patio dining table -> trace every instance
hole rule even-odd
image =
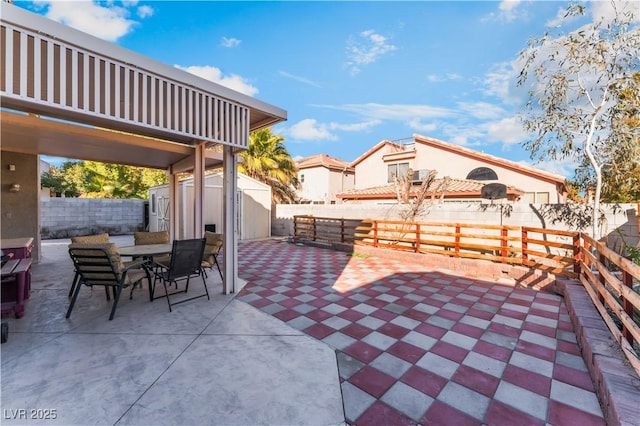
[[[118,247],[118,253],[122,256],[129,256],[135,259],[140,258],[144,259],[151,270],[152,274],[156,272],[154,271],[153,258],[155,256],[164,256],[172,253],[173,245],[172,243],[162,243],[160,244],[146,244]],[[155,285],[155,278],[149,282],[149,293],[150,301],[154,301]]]
[[[121,256],[130,256],[134,258],[140,258],[138,257],[148,258],[152,258],[153,256],[157,256],[169,254],[172,252],[172,243],[164,243],[162,244],[155,244],[141,245],[125,246],[118,248],[118,251]]]

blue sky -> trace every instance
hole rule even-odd
[[[351,162],[382,139],[397,140],[409,138],[416,133],[516,161],[533,164],[520,144],[526,137],[516,117],[526,104],[524,89],[516,87],[519,54],[530,38],[541,36],[547,27],[556,25],[568,2],[545,1],[351,2],[118,1],[94,2],[88,0],[71,2],[57,1],[15,1],[15,4],[168,64],[179,67],[287,110],[288,121],[274,127],[274,132],[282,134],[290,154],[295,157],[325,153]],[[568,161],[535,165],[543,169],[569,176],[572,166]],[[602,13],[608,2],[588,3],[591,13]]]

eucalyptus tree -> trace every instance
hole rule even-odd
[[[549,29],[543,36],[531,39],[520,55],[522,67],[517,83],[526,88],[529,94],[528,107],[522,118],[525,128],[534,136],[523,144],[533,158],[540,160],[554,160],[568,157],[588,162],[594,173],[594,196],[592,222],[592,235],[597,238],[597,213],[599,209],[602,188],[603,168],[610,163],[626,144],[638,144],[638,128],[617,119],[622,94],[633,92],[628,89],[634,85],[634,73],[640,69],[640,31],[637,18],[637,3],[612,1],[606,12],[589,23],[565,33],[564,29],[577,19],[585,15],[586,9],[583,4],[573,3],[568,6],[561,24]],[[599,10],[603,10],[603,3],[598,2]]]

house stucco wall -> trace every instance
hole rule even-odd
[[[38,224],[40,208],[39,201],[40,196],[39,167],[39,160],[37,155],[24,154],[5,151],[0,151],[1,170],[0,177],[1,186],[0,209],[1,235],[2,239],[29,237],[33,238],[34,244],[31,258],[40,259],[39,248],[39,231]],[[17,193],[9,191],[12,184],[20,184],[20,189]]]
[[[558,194],[556,184],[532,175],[524,168],[518,171],[494,164],[489,164],[481,160],[450,152],[420,143],[416,143],[416,154],[414,170],[421,169],[434,169],[438,171],[438,177],[448,176],[454,178],[466,178],[467,174],[477,167],[488,167],[495,171],[498,177],[498,182],[513,186],[526,192],[549,192],[549,203],[555,203],[562,202]]]
[[[330,173],[328,169],[322,166],[312,167],[299,170],[298,175],[298,180],[300,183],[299,193],[301,198],[313,202],[323,202],[328,203],[331,198],[330,181]],[[304,182],[302,182],[302,176],[304,176]]]
[[[300,183],[299,195],[302,199],[314,202],[322,202],[328,204],[341,202],[337,199],[336,194],[349,190],[354,188],[355,175],[352,173],[347,173],[341,170],[336,170],[321,166],[316,167],[310,167],[302,169],[298,172],[298,180],[301,181],[301,176],[304,175],[304,182]]]
[[[393,164],[408,163],[410,168],[414,171],[424,169],[437,171],[439,178],[447,176],[460,179],[466,179],[468,173],[479,167],[488,167],[495,171],[498,177],[498,182],[515,187],[527,193],[548,193],[548,199],[543,202],[554,203],[564,202],[559,193],[555,182],[532,174],[530,170],[523,168],[516,170],[498,164],[494,164],[475,158],[418,142],[411,144],[411,150],[405,151],[406,155],[400,153],[389,145],[384,145],[356,165],[356,188],[361,189],[384,185],[388,185],[388,165]],[[526,203],[535,201],[523,198]],[[393,153],[386,158],[383,156]]]
[[[387,166],[383,160],[384,155],[392,152],[396,152],[392,145],[386,144],[376,151],[372,153],[355,166],[355,189],[362,189],[385,185],[387,185]]]

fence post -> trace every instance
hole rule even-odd
[[[298,239],[298,217],[300,216],[294,215],[293,220],[294,218],[294,241],[297,241]]]
[[[317,218],[315,217],[313,217],[313,236],[312,241],[316,241],[317,233]]]
[[[374,247],[378,248],[378,233],[377,220],[374,220],[372,221],[373,225],[373,233],[374,239],[373,244],[374,242]]]
[[[606,288],[606,284],[605,286],[606,281],[604,275],[600,272],[598,272],[598,277],[599,281],[602,286],[602,288]],[[602,254],[601,254],[599,248],[598,251],[598,257],[600,264],[605,265],[606,265],[606,257]],[[603,295],[598,290],[598,297],[601,304],[605,304],[605,299]],[[597,244],[596,247],[598,247]]]
[[[345,241],[345,222],[344,218],[341,218],[341,243],[344,243]]]
[[[459,257],[460,249],[460,236],[461,228],[460,224],[456,224],[455,227],[455,244],[454,249],[455,257]]]
[[[502,230],[501,231],[501,238],[502,236],[501,245],[502,250],[501,253],[502,259],[502,263],[506,263],[506,259],[508,256],[508,239],[507,241],[508,234],[508,230],[506,226],[503,226]]]
[[[416,237],[415,248],[415,252],[418,253],[420,252],[420,245],[421,235],[420,224],[418,223],[416,223],[416,229],[415,233]]]
[[[574,272],[579,275],[580,275],[581,271],[581,261],[580,244],[581,240],[580,233],[578,233],[574,235],[573,240],[573,248],[574,254],[573,252],[574,266]]]
[[[521,254],[523,266],[527,261],[528,263],[528,245],[527,240],[528,236],[528,232],[526,227],[522,227],[521,230],[521,249],[522,247]]]
[[[626,297],[622,296],[623,305],[623,309],[632,320],[634,320],[634,307],[632,303]],[[623,269],[623,281],[624,285],[630,289],[634,288],[633,287],[633,276],[627,271]],[[632,347],[634,346],[633,336],[630,330],[623,324],[622,327],[622,333]]]

